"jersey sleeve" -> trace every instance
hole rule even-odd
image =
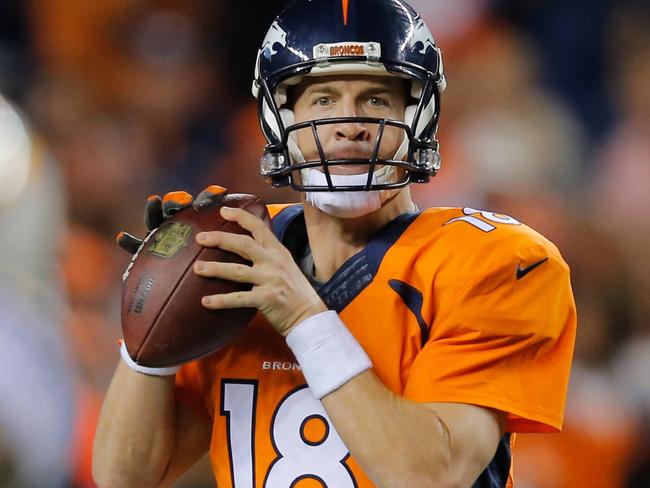
[[[558,253],[550,253],[544,247],[534,246],[513,252],[487,266],[461,286],[441,308],[433,321],[429,339],[416,357],[407,379],[404,396],[414,401],[467,403],[500,410],[507,414],[506,430],[510,432],[553,432],[561,429],[575,334],[576,316],[568,268]]]

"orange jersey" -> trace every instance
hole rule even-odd
[[[386,387],[399,395],[416,402],[459,402],[497,409],[507,413],[506,432],[490,465],[475,483],[474,488],[511,486],[511,432],[557,432],[561,426],[575,333],[576,316],[567,266],[556,247],[542,236],[510,217],[471,209],[439,208],[399,216],[376,234],[362,251],[350,258],[318,292],[330,309],[335,309],[372,360],[374,370]],[[204,359],[185,365],[177,377],[177,398],[200,409],[212,419],[213,427],[210,455],[218,486],[240,488],[373,487],[337,434],[320,402],[313,397],[285,340],[259,315],[236,342]],[[302,206],[270,206],[275,234],[298,258],[306,243]]]

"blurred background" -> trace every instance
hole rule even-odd
[[[261,195],[269,202],[295,200],[290,191],[270,189],[256,173],[263,143],[250,90],[256,50],[284,1],[178,0],[0,0],[0,345],[0,487],[94,487],[90,474],[91,443],[102,397],[118,359],[120,277],[129,257],[114,244],[114,236],[122,228],[141,235],[144,203],[148,195],[183,188],[195,194],[210,183]],[[420,206],[471,206],[509,214],[537,229],[558,244],[570,266],[579,313],[579,328],[563,434],[518,436],[515,452],[517,488],[650,487],[650,128],[650,9],[647,0],[410,0],[427,21],[444,52],[449,88],[444,94],[440,134],[444,168],[431,184],[411,187]],[[213,485],[203,462],[178,485],[193,488]]]

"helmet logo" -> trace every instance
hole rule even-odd
[[[419,19],[415,27],[411,36],[411,50],[415,50],[418,43],[422,43],[423,47],[418,51],[422,54],[426,54],[427,49],[430,47],[435,49],[435,45],[433,37],[423,19]]]
[[[270,58],[278,52],[274,50],[275,43],[279,43],[286,48],[287,44],[287,33],[281,28],[276,20],[272,25],[267,34],[263,43],[262,48],[265,57]]]
[[[330,51],[329,55],[332,57],[341,56],[362,56],[366,55],[365,48],[362,44],[341,44],[339,45],[335,45],[330,47]]]
[[[343,57],[364,57],[369,60],[376,61],[381,57],[381,45],[376,42],[341,42],[343,43],[325,44],[317,44],[313,50],[313,59],[320,61],[326,61],[330,58]]]

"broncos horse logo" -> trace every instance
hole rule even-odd
[[[430,47],[435,49],[435,45],[433,37],[430,31],[423,20],[419,19],[415,27],[411,36],[411,50],[415,49],[418,43],[422,43],[423,47],[418,51],[422,54],[426,54],[427,49]]]
[[[262,50],[268,58],[269,58],[278,53],[274,49],[275,44],[278,43],[285,47],[287,46],[287,34],[279,25],[277,21],[273,23],[266,36],[262,48]]]

